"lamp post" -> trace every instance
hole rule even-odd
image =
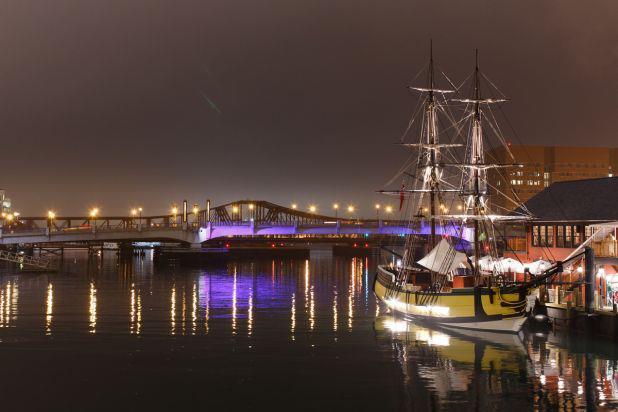
[[[178,207],[174,204],[173,203],[171,210],[173,217],[173,222],[172,226],[175,227],[177,223],[177,221]]]
[[[55,218],[55,212],[51,210],[50,209],[47,213],[48,219],[48,231],[51,232],[53,225],[53,221]]]
[[[309,206],[309,210],[311,213],[315,213],[317,211],[317,207],[315,205],[311,205]]]
[[[131,208],[131,217],[132,215],[131,223],[131,227],[135,226],[134,225],[134,222],[135,218],[137,215],[138,214],[137,209],[133,208],[132,210]]]
[[[335,212],[335,219],[338,220],[338,213],[339,205],[338,203],[334,203],[333,206],[333,208]]]
[[[138,208],[139,220],[139,227],[141,230],[142,220],[142,214],[143,208],[141,207]]]
[[[199,210],[199,206],[198,204],[194,204],[192,210],[192,212],[194,216],[194,222],[196,225],[197,227],[199,224],[199,214],[198,216]]]
[[[376,214],[376,220],[380,221],[379,220],[379,214],[381,206],[380,204],[375,204]]]
[[[99,213],[99,209],[96,207],[95,207],[91,209],[89,213],[90,219],[94,221],[93,230],[94,231],[96,231],[96,228],[97,222],[96,218]]]
[[[391,207],[390,205],[385,207],[385,210],[387,217],[390,217],[390,213],[391,214],[393,210],[392,205]]]
[[[353,216],[355,209],[356,208],[352,205],[349,205],[347,208],[347,210],[350,215],[350,219],[353,220]]]

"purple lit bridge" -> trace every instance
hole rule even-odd
[[[195,212],[187,210],[186,205],[181,212],[175,215],[144,216],[76,217],[21,217],[9,225],[4,225],[0,230],[0,245],[88,243],[113,242],[123,243],[136,242],[177,242],[187,244],[194,248],[200,248],[204,242],[217,238],[241,236],[246,237],[268,237],[273,236],[296,237],[300,236],[315,237],[343,237],[353,235],[387,235],[394,236],[410,234],[428,234],[429,225],[414,229],[403,221],[392,220],[335,218],[296,210],[265,201],[242,200]],[[447,234],[457,236],[457,228],[453,227]]]

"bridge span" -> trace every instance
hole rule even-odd
[[[412,228],[406,221],[390,220],[365,220],[333,217],[304,212],[263,201],[243,200],[222,205],[212,209],[188,212],[185,206],[183,213],[157,216],[65,217],[22,217],[10,225],[4,225],[0,230],[0,245],[60,243],[125,242],[181,242],[197,248],[203,243],[216,238],[239,236],[322,236],[332,237],[356,235],[357,236],[424,234],[429,233],[429,228],[426,224],[418,228]],[[453,227],[448,234],[458,236],[457,228]]]

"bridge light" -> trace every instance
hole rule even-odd
[[[131,208],[131,214],[132,216],[136,216],[138,212],[137,209],[133,208],[132,210]]]
[[[19,212],[15,212],[13,213],[14,217],[18,218],[16,217],[20,216],[20,213]]]
[[[386,206],[385,209],[386,213],[391,213],[393,210],[392,206]]]
[[[10,214],[7,214],[5,218],[6,218],[6,220],[10,222],[12,221],[14,217],[13,214],[9,213]]]
[[[199,212],[199,208],[198,205],[194,205],[192,209],[193,214],[195,215]]]
[[[239,209],[238,206],[233,206],[232,208],[232,212],[234,213],[238,213]]]
[[[338,203],[334,203],[333,205],[333,209],[337,210],[339,209],[339,205]]]
[[[54,211],[50,210],[47,213],[48,218],[51,220],[55,219],[56,215]]]
[[[249,210],[253,210],[254,208],[254,204],[249,204],[248,206]]]
[[[375,207],[378,211],[381,207],[381,205],[379,204],[375,204]]]
[[[309,206],[309,210],[311,213],[315,213],[317,209],[315,205],[311,205]]]
[[[173,206],[171,210],[171,211],[173,215],[177,215],[178,213],[178,208],[177,206]]]
[[[291,205],[292,210],[293,209],[297,209],[297,204],[293,203]]]
[[[5,218],[7,214],[5,212],[1,212],[1,217],[4,218]]]
[[[355,211],[355,207],[351,205],[350,204],[347,208],[347,210],[349,213],[353,213]]]
[[[99,213],[99,209],[95,207],[90,210],[89,215],[91,218],[95,218]]]

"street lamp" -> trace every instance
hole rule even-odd
[[[53,220],[54,220],[56,215],[54,211],[50,210],[47,212],[48,220],[48,226],[50,231],[53,226]]]
[[[96,230],[96,218],[99,213],[99,209],[96,207],[95,207],[90,210],[89,215],[92,221],[93,219],[94,221],[94,227]]]
[[[291,205],[291,209],[295,209],[293,210],[297,209],[297,205],[296,203],[292,203]]]
[[[333,206],[334,211],[335,209],[335,217],[337,220],[338,216],[339,203],[338,205],[338,203],[334,203]]]
[[[379,220],[379,214],[381,206],[380,204],[375,204],[376,214],[376,220]]]
[[[309,210],[311,213],[315,213],[317,209],[315,205],[311,205],[309,206]]]
[[[173,205],[172,206],[171,210],[173,217],[173,225],[174,227],[177,223],[177,220],[178,208],[175,204]]]
[[[199,212],[199,208],[198,204],[194,204],[192,210],[192,212],[194,216],[194,220],[196,224],[199,222],[199,218],[198,214]]]
[[[390,213],[391,214],[393,210],[392,206],[389,205],[385,207],[385,210],[387,217],[390,217]]]
[[[142,214],[143,208],[141,207],[138,208],[139,220],[139,226],[141,229],[142,218]]]

